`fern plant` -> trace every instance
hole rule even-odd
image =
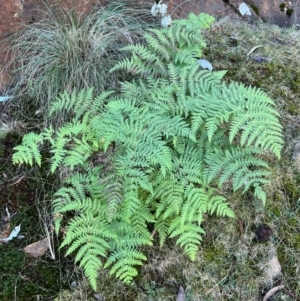
[[[41,134],[30,133],[24,136],[22,144],[16,148],[13,158],[14,163],[42,164],[41,151],[43,145],[50,146],[52,173],[63,167],[69,169],[69,176],[64,179],[63,185],[55,194],[53,199],[55,228],[58,233],[66,213],[73,212],[75,217],[69,219],[62,247],[68,246],[67,254],[77,251],[75,261],[80,263],[93,288],[96,289],[97,270],[102,267],[107,268],[120,279],[129,282],[138,274],[137,268],[147,259],[140,249],[141,245],[152,245],[154,233],[158,233],[161,246],[168,237],[176,238],[176,243],[182,247],[191,260],[195,259],[204,231],[201,225],[204,219],[213,214],[232,218],[234,214],[220,189],[225,183],[231,183],[234,191],[242,189],[243,193],[253,187],[256,196],[264,202],[267,198],[262,186],[269,181],[270,171],[263,154],[271,153],[279,158],[283,143],[282,130],[274,103],[263,91],[236,83],[226,85],[222,81],[225,71],[212,72],[200,70],[197,60],[205,46],[200,30],[210,25],[214,18],[204,14],[197,16],[191,14],[188,19],[174,21],[172,27],[159,30],[151,30],[145,34],[145,44],[125,47],[122,51],[129,51],[133,56],[118,63],[110,72],[127,72],[133,79],[129,82],[122,82],[120,92],[103,92],[99,97],[93,97],[93,89],[63,94],[52,103],[51,114],[59,111],[69,115],[71,121],[57,130],[50,127]],[[150,224],[155,232],[150,232]]]

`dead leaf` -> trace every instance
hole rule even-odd
[[[3,229],[1,229],[0,236],[0,240],[2,241],[4,239],[8,238],[10,234],[10,222],[6,222],[4,225]]]
[[[49,247],[47,237],[37,242],[31,244],[27,246],[23,249],[24,252],[30,255],[35,258],[37,258],[45,254]]]
[[[1,241],[6,242],[7,242],[18,236],[19,232],[20,232],[20,228],[21,224],[20,225],[15,227],[14,229],[7,238],[2,238]]]

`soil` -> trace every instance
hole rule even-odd
[[[44,0],[2,0],[0,4],[0,70],[2,70],[10,58],[6,49],[8,45],[5,41],[5,39],[21,29],[25,26],[39,21],[42,16],[41,10],[45,9]],[[290,26],[298,23],[300,12],[300,0],[289,1],[277,0],[270,0],[266,1],[258,0],[245,0],[244,2],[251,7],[252,15],[250,18],[253,20],[258,19],[282,26]],[[217,18],[228,17],[233,19],[242,18],[238,8],[242,1],[238,0],[214,0],[210,1],[204,0],[163,0],[168,6],[169,11],[174,15],[184,17],[191,12],[198,13],[203,12],[211,14]],[[61,0],[60,2],[68,7],[75,7],[80,12],[86,12],[98,1],[94,0]],[[0,95],[9,81],[9,75],[7,71],[2,71],[0,74]],[[151,4],[154,0],[135,0],[139,6],[146,3]],[[54,3],[58,2],[54,0],[47,0],[49,7]],[[108,2],[113,0],[98,0],[104,5]],[[127,1],[132,5],[132,0],[124,0]]]

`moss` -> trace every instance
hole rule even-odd
[[[294,70],[293,77],[291,77],[291,88],[292,92],[296,93],[299,92],[300,88],[300,75],[299,70],[297,73],[297,70]]]
[[[25,301],[33,300],[38,295],[43,296],[43,300],[48,300],[57,293],[59,289],[58,285],[59,283],[58,279],[60,275],[59,270],[56,265],[51,267],[47,261],[41,262],[37,265],[20,250],[20,241],[13,241],[7,244],[0,245],[0,251],[1,255],[0,268],[1,272],[0,277],[0,299],[4,301],[9,301],[14,300],[15,289],[19,300]],[[40,271],[41,267],[43,271]]]
[[[274,206],[273,205],[269,212],[273,214],[272,215],[276,216],[278,219],[281,215],[282,211],[282,207],[277,205]]]
[[[279,6],[280,10],[283,12],[286,6],[286,4],[285,3],[281,3]]]
[[[298,233],[299,234],[295,234],[291,237],[292,241],[291,242],[294,248],[296,249],[300,249],[300,234]]]
[[[219,245],[209,244],[205,246],[205,249],[202,255],[204,260],[206,264],[210,264],[212,263],[218,265],[222,265],[227,254],[223,247]]]
[[[257,16],[259,16],[259,8],[257,6],[251,5],[250,6]]]
[[[293,263],[294,259],[290,257],[293,256],[287,252],[286,248],[282,245],[279,245],[277,249],[277,253],[278,259],[282,267],[284,267],[284,273],[286,277],[287,275],[291,278],[289,279],[294,279],[292,282],[291,280],[289,284],[291,287],[296,287],[298,286],[297,279],[297,270],[296,272],[297,265],[296,265]]]
[[[300,196],[300,192],[298,186],[297,188],[297,183],[295,183],[295,181],[291,179],[285,179],[287,180],[283,181],[283,187],[284,191],[287,196],[291,201],[296,200],[298,200]]]
[[[286,112],[287,112],[292,115],[295,116],[299,115],[300,111],[300,108],[298,103],[290,99],[286,99],[285,102],[286,106],[285,107]]]
[[[298,225],[299,221],[300,220],[296,217],[293,217],[289,219],[289,225],[293,228],[294,228]]]
[[[37,268],[39,273],[39,279],[43,281],[44,283],[43,288],[50,289],[56,286],[58,282],[59,276],[59,271],[53,266],[48,266],[50,265],[46,263],[40,263]]]
[[[286,14],[290,17],[293,13],[293,9],[287,9]]]
[[[281,193],[277,191],[277,192],[274,193],[273,198],[275,204],[278,203],[280,204],[281,203],[285,200],[284,196],[281,194],[283,193]]]

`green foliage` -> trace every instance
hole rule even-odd
[[[64,181],[64,185],[55,193],[53,201],[56,233],[60,228],[63,218],[69,212],[74,212],[74,217],[69,220],[62,246],[68,246],[68,254],[77,251],[75,260],[79,262],[95,290],[96,286],[97,270],[101,267],[110,268],[110,273],[129,283],[137,273],[136,266],[140,266],[146,258],[140,250],[140,245],[152,245],[153,233],[158,233],[161,246],[168,237],[173,237],[193,261],[205,232],[201,225],[203,220],[209,215],[215,214],[224,217],[233,217],[234,213],[219,190],[225,183],[231,184],[234,191],[242,188],[244,192],[253,187],[256,196],[265,202],[266,196],[262,187],[270,173],[264,157],[265,152],[280,157],[283,140],[277,112],[271,99],[262,91],[236,83],[228,85],[222,83],[223,71],[213,72],[201,70],[196,60],[205,45],[201,33],[214,19],[210,16],[202,14],[198,16],[191,14],[187,20],[174,21],[172,27],[161,30],[152,30],[145,35],[145,45],[128,46],[122,50],[132,52],[132,59],[126,59],[117,64],[113,70],[126,71],[134,76],[132,82],[122,82],[120,93],[104,92],[98,97],[92,97],[92,89],[61,95],[52,105],[51,114],[58,110],[70,115],[71,121],[55,131],[51,127],[38,136],[26,136],[13,157],[15,163],[30,163],[40,158],[38,148],[42,144],[51,146],[51,171],[55,172],[59,168],[69,168],[70,174]],[[149,227],[153,223],[154,231],[151,235]]]

